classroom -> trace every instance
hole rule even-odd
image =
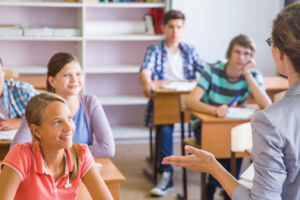
[[[300,0],[148,0],[0,0],[0,199],[139,199],[223,200],[250,199],[295,200],[300,198],[300,134],[298,106],[300,91]]]

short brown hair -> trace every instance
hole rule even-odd
[[[232,39],[227,50],[226,54],[226,58],[229,59],[230,59],[233,48],[235,44],[237,44],[241,46],[246,48],[251,49],[252,53],[252,57],[253,57],[256,49],[255,44],[249,37],[243,34],[241,34],[237,36]]]
[[[272,44],[285,54],[287,55],[291,62],[295,71],[300,74],[300,18],[299,20],[300,12],[300,2],[291,4],[286,7],[278,14],[276,18],[273,22],[272,35]]]
[[[181,20],[185,21],[185,17],[183,13],[181,11],[177,10],[171,10],[167,12],[166,12],[163,17],[163,23],[164,25],[168,24],[169,21],[175,19],[183,19]]]
[[[46,82],[47,90],[48,92],[52,92],[55,93],[55,89],[50,85],[49,80],[48,80],[50,76],[53,77],[55,77],[57,73],[58,73],[62,70],[65,65],[73,61],[74,61],[78,62],[77,58],[68,53],[64,52],[59,52],[61,53],[57,53],[52,56],[47,66],[47,71],[48,69]]]

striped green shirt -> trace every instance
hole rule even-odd
[[[228,104],[236,97],[234,96],[240,95],[236,101],[238,105],[245,105],[249,94],[251,93],[250,88],[248,84],[243,75],[239,77],[237,81],[233,82],[229,81],[226,74],[225,69],[226,63],[221,62],[217,62],[217,63],[206,66],[202,74],[200,79],[198,81],[197,86],[203,88],[205,92],[201,100],[203,102],[207,104],[213,105],[217,105]],[[258,84],[264,91],[265,89],[262,75],[257,69],[251,69],[251,73]]]

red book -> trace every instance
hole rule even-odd
[[[156,34],[162,34],[162,30],[161,27],[163,23],[163,20],[164,10],[160,8],[151,8],[150,10],[150,14],[152,17],[154,25],[154,30]]]

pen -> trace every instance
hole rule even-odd
[[[228,107],[231,107],[237,100],[240,96],[241,95],[236,95],[232,101],[228,104]]]

